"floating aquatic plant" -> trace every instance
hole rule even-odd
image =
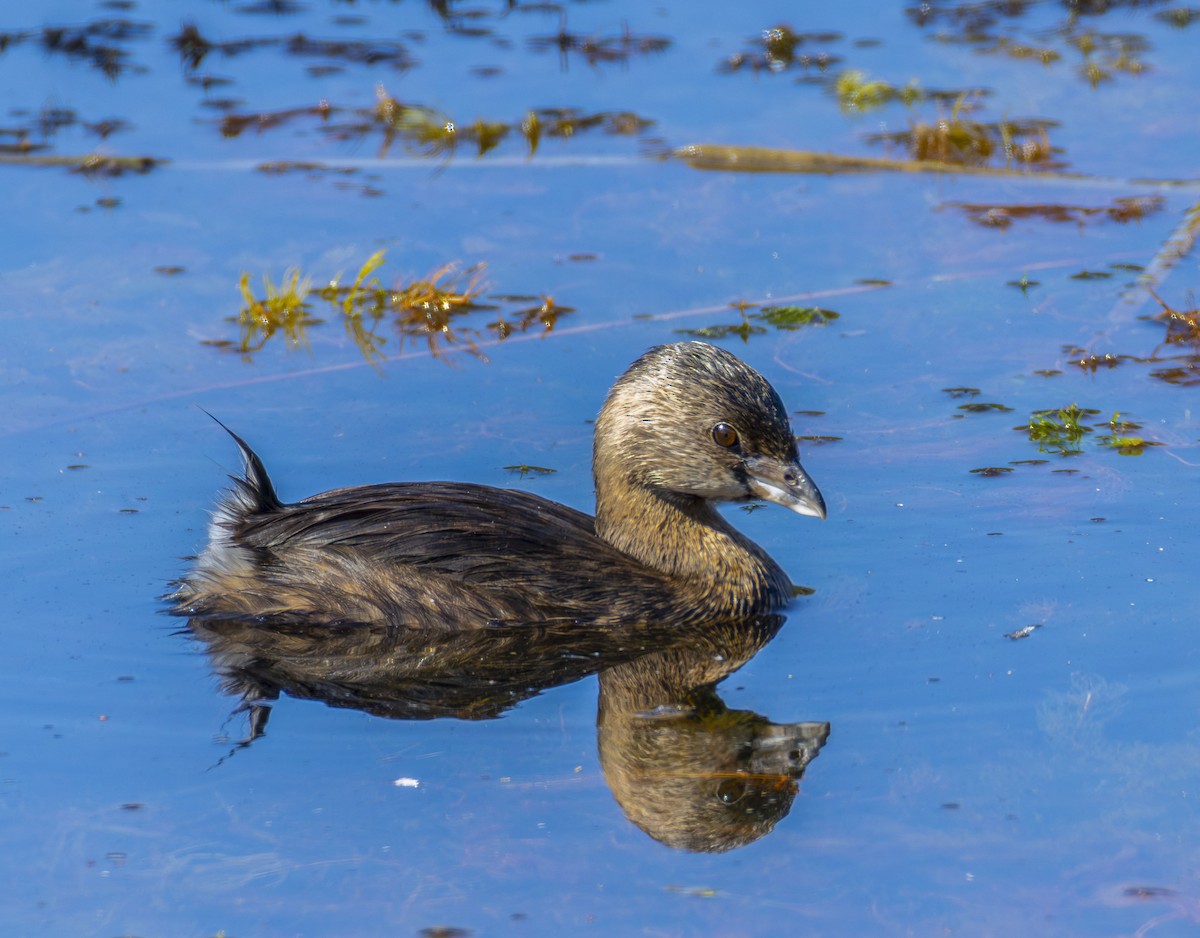
[[[1111,369],[1130,357],[1108,353],[1096,353],[1072,346],[1066,346],[1062,349],[1068,357],[1068,362],[1084,370],[1094,372],[1101,368]]]
[[[1140,436],[1133,435],[1133,431],[1141,430],[1141,424],[1122,419],[1119,412],[1115,412],[1106,425],[1110,432],[1097,438],[1098,444],[1115,450],[1122,455],[1141,455],[1147,446],[1163,445],[1157,442],[1149,441]]]
[[[557,473],[557,469],[525,464],[518,464],[501,467],[506,471],[518,475],[519,478],[524,479],[533,476],[539,476]]]
[[[306,330],[325,321],[312,315],[313,300],[324,301],[333,316],[341,319],[347,332],[367,360],[374,362],[384,357],[383,348],[392,334],[399,347],[411,339],[424,339],[435,356],[455,346],[478,355],[477,341],[500,339],[539,328],[544,332],[552,331],[559,318],[574,311],[549,296],[513,295],[489,296],[484,303],[483,263],[461,269],[456,263],[443,264],[427,275],[386,287],[377,276],[386,259],[382,249],[369,256],[350,283],[343,284],[338,277],[314,290],[311,277],[289,268],[279,286],[264,276],[265,298],[257,297],[251,287],[249,273],[243,273],[238,283],[244,305],[235,320],[242,326],[241,341],[211,340],[204,343],[248,355],[260,350],[275,334],[283,334],[292,348],[306,343]],[[498,312],[498,319],[480,327],[465,320],[478,311]]]
[[[809,434],[805,435],[798,435],[794,438],[798,441],[811,446],[821,446],[843,441],[843,438],[835,435],[820,435]]]
[[[1166,344],[1187,343],[1200,344],[1200,309],[1180,310],[1173,309],[1156,294],[1153,290],[1149,289],[1150,295],[1162,306],[1162,312],[1152,318],[1166,323],[1167,329],[1165,340]]]
[[[477,264],[460,271],[456,263],[451,262],[438,268],[422,279],[415,280],[392,292],[392,305],[397,310],[428,321],[431,316],[435,317],[441,329],[441,314],[474,309],[476,300],[481,294],[481,285],[485,264]]]
[[[1174,27],[1182,29],[1191,25],[1195,22],[1200,22],[1200,7],[1174,7],[1153,14],[1155,18],[1165,22]]]
[[[1043,65],[1049,65],[1061,60],[1061,53],[1049,46],[1037,45],[1013,40],[1006,36],[997,36],[992,44],[980,47],[980,51],[1001,54],[1013,59],[1024,60],[1034,60]]]
[[[215,53],[227,57],[267,48],[281,49],[286,53],[297,57],[320,58],[334,62],[372,65],[387,64],[400,71],[406,70],[414,64],[414,60],[403,43],[391,40],[318,40],[300,33],[289,36],[267,36],[228,40],[212,40],[206,37],[194,23],[184,23],[178,34],[167,39],[177,51],[185,68],[192,71],[198,70],[208,56]]]
[[[941,42],[967,45],[981,54],[1002,54],[1014,59],[1049,65],[1068,55],[1077,55],[1080,61],[1075,71],[1094,88],[1120,74],[1137,76],[1149,68],[1143,56],[1150,51],[1150,44],[1144,36],[1133,33],[1105,33],[1089,27],[1087,16],[1096,16],[1128,4],[1115,0],[1099,3],[1065,3],[1068,14],[1058,25],[1036,30],[1029,41],[1017,37],[1018,21],[1035,5],[1027,0],[971,0],[967,2],[942,2],[929,0],[908,6],[906,11],[919,27],[937,26],[933,38]],[[1141,0],[1132,0],[1131,6],[1147,5]],[[1172,22],[1191,21],[1185,14]],[[1165,19],[1170,10],[1155,15]]]
[[[250,130],[260,133],[304,120],[315,120],[320,133],[337,140],[359,140],[378,135],[382,138],[377,156],[384,157],[398,144],[421,157],[451,157],[463,146],[470,146],[479,158],[491,152],[512,136],[523,138],[528,155],[535,155],[543,138],[556,138],[564,140],[592,131],[619,136],[640,136],[654,123],[630,111],[595,112],[590,113],[571,108],[542,108],[528,111],[520,119],[508,122],[480,119],[464,124],[433,107],[402,101],[389,94],[383,84],[376,85],[376,102],[371,108],[344,108],[327,102],[272,111],[232,112],[222,116],[219,125],[223,137],[234,138]],[[285,164],[266,164],[262,167],[300,168]]]
[[[1082,408],[1073,403],[1063,408],[1033,411],[1028,424],[1014,429],[1027,433],[1030,440],[1035,443],[1040,451],[1066,456],[1082,453],[1082,442],[1087,435],[1093,433],[1092,428],[1084,423],[1085,418],[1099,414],[1097,410]]]
[[[1008,281],[1006,285],[1016,287],[1020,289],[1023,295],[1027,295],[1028,290],[1040,285],[1040,281],[1032,280],[1024,272],[1019,280]]]
[[[1054,160],[1057,152],[1050,143],[1048,132],[1057,122],[1047,120],[1031,119],[986,122],[973,119],[967,116],[978,107],[977,98],[964,94],[954,101],[949,114],[932,121],[916,120],[908,130],[870,134],[865,139],[870,142],[904,146],[914,160],[970,167],[984,166],[995,156],[1002,157],[1007,164],[1047,169],[1061,165]]]
[[[250,275],[244,272],[239,279],[239,287],[244,303],[237,319],[242,328],[240,351],[246,353],[259,350],[277,332],[282,331],[291,347],[296,347],[306,341],[305,332],[308,327],[322,321],[311,316],[307,300],[311,287],[311,277],[303,276],[297,268],[290,268],[277,286],[267,275],[262,278],[266,294],[264,299],[257,298],[250,285]]]
[[[511,312],[506,316],[502,313],[497,320],[487,325],[501,340],[516,332],[525,332],[536,323],[541,325],[546,333],[551,332],[562,315],[574,312],[574,308],[558,304],[552,296],[544,295],[539,297],[523,296],[509,296],[499,295],[493,299],[523,303],[530,302],[536,304]]]
[[[747,342],[751,336],[766,333],[768,326],[777,330],[790,331],[810,326],[827,324],[839,318],[839,313],[824,308],[793,305],[768,305],[760,307],[741,300],[729,306],[740,313],[740,322],[677,330],[681,334],[703,339],[717,339],[735,336]]]
[[[746,69],[756,72],[781,73],[794,68],[825,70],[841,61],[841,57],[823,50],[810,48],[816,44],[827,45],[841,41],[841,33],[831,32],[797,33],[788,25],[780,24],[765,29],[751,41],[751,50],[730,55],[721,65],[721,71],[731,72]]]
[[[828,309],[817,307],[793,306],[765,306],[753,317],[778,329],[787,330],[794,330],[810,325],[823,325],[838,319],[841,314]]]
[[[1016,221],[1037,220],[1055,223],[1071,223],[1081,226],[1106,222],[1122,224],[1139,221],[1165,208],[1165,200],[1159,196],[1116,197],[1109,205],[1088,206],[1059,203],[1038,203],[1024,204],[947,202],[942,204],[941,208],[961,210],[971,222],[987,227],[1007,229]],[[1075,279],[1106,279],[1112,276],[1112,271],[1082,271],[1071,276]],[[1021,280],[1010,284],[1021,287]],[[1026,288],[1032,282],[1025,279]]]
[[[386,288],[372,275],[384,262],[385,253],[381,250],[371,255],[359,271],[353,284],[343,288],[334,281],[320,291],[323,298],[340,306],[348,332],[369,359],[380,356],[384,339],[377,330],[382,321],[389,320],[402,343],[405,338],[425,338],[432,353],[440,352],[443,345],[472,344],[474,332],[455,328],[453,322],[456,317],[482,307],[477,302],[482,292],[483,264],[474,265],[461,272],[455,263],[444,264],[426,276],[392,288]]]
[[[558,49],[564,70],[570,55],[577,54],[586,60],[589,65],[628,61],[633,55],[642,55],[664,51],[671,46],[671,40],[665,36],[645,35],[636,35],[626,26],[620,34],[609,36],[587,36],[568,31],[564,22],[556,34],[532,37],[529,41],[530,47],[536,50]]]
[[[874,110],[894,101],[899,101],[909,106],[922,99],[923,95],[915,80],[910,81],[906,86],[898,87],[883,80],[869,78],[866,73],[856,70],[847,70],[838,75],[834,85],[834,89],[840,108],[848,112],[865,112]]]

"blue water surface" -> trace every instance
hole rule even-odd
[[[144,174],[88,175],[19,160],[0,166],[7,220],[0,228],[2,562],[9,582],[0,714],[0,908],[11,935],[414,935],[441,926],[474,935],[1186,935],[1200,921],[1195,544],[1199,431],[1194,377],[1165,381],[1155,354],[1196,364],[1196,342],[1173,343],[1139,272],[1175,311],[1197,307],[1198,23],[1178,28],[1159,16],[1170,4],[969,4],[994,16],[965,38],[957,6],[933,2],[925,25],[904,4],[522,3],[311,3],[47,3],[4,13],[13,39],[0,55],[1,144],[46,143],[34,156],[149,156],[168,161]],[[450,478],[526,489],[589,511],[591,421],[614,377],[645,349],[691,330],[741,323],[736,303],[824,307],[839,316],[823,325],[714,338],[768,376],[795,417],[803,458],[831,509],[824,525],[774,509],[727,514],[814,594],[797,600],[780,635],[720,688],[727,705],[782,721],[829,721],[833,730],[788,816],[760,841],[719,855],[673,851],[630,824],[610,794],[596,756],[596,678],[550,690],[493,721],[397,721],[284,696],[265,737],[240,750],[247,720],[158,598],[204,542],[209,507],[239,457],[202,407],[246,437],[265,459],[285,500],[346,484]],[[253,354],[238,354],[241,274],[259,296],[295,267],[314,282],[347,281],[382,248],[381,282],[397,286],[449,264],[483,264],[484,291],[572,307],[555,321],[497,341],[486,310],[462,319],[459,347],[381,326],[383,358],[368,362],[328,303],[297,346],[278,333]],[[906,159],[866,136],[952,118],[965,106],[973,120],[1046,119],[1060,174],[704,172],[666,154],[685,145],[768,147]],[[331,106],[370,111],[381,91],[457,122],[519,122],[531,108],[633,113],[655,123],[636,135],[587,130],[529,148],[515,132],[484,156],[464,140],[451,152],[328,134],[315,116],[222,137],[221,116]],[[170,42],[189,23],[212,42],[304,36],[403,43],[410,67],[294,55],[278,44],[220,52],[190,70]],[[139,24],[116,75],[46,45],[44,29],[120,19]],[[987,95],[848,111],[832,86],[850,68],[900,87],[988,91]],[[1019,426],[1074,403],[1097,412],[1078,456],[1042,451]],[[729,71],[729,56],[761,53],[761,31],[786,23],[830,64]],[[537,43],[565,29],[580,37],[663,36],[670,46],[612,61]],[[1015,215],[1007,226],[978,224],[962,206],[1074,206],[1067,222]],[[1116,411],[1153,445],[1132,456],[1099,445]],[[1154,200],[1141,218],[1119,222],[1104,211],[1129,198]],[[81,125],[113,117],[130,125],[102,139]],[[265,161],[320,163],[326,168],[265,174]],[[71,109],[78,120],[50,133],[46,109]],[[1057,54],[1049,63],[1003,51],[1019,43]],[[556,469],[522,479],[514,464]]]

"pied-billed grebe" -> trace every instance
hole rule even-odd
[[[448,482],[378,484],[335,490],[289,505],[279,499],[259,458],[235,435],[246,462],[245,474],[217,505],[206,546],[172,597],[178,615],[385,624],[429,628],[470,628],[502,623],[570,619],[596,623],[653,619],[680,622],[746,616],[779,609],[793,596],[790,580],[768,555],[719,516],[713,502],[763,499],[823,519],[824,499],[799,463],[796,444],[780,397],[763,377],[732,354],[704,343],[688,342],[651,348],[612,387],[595,424],[594,461],[597,513],[595,518],[527,492]]]

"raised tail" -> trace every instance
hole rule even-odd
[[[260,458],[241,437],[208,411],[203,411],[231,436],[238,446],[244,461],[243,477],[231,476],[236,488],[229,493],[236,501],[241,514],[264,513],[280,510],[285,505],[279,498]]]

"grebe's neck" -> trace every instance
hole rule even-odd
[[[680,581],[683,592],[696,598],[696,612],[717,617],[752,615],[780,608],[790,600],[793,587],[783,570],[757,545],[733,528],[707,500],[649,489],[631,480],[610,474],[607,478],[597,478],[596,533],[607,542],[643,564]]]

